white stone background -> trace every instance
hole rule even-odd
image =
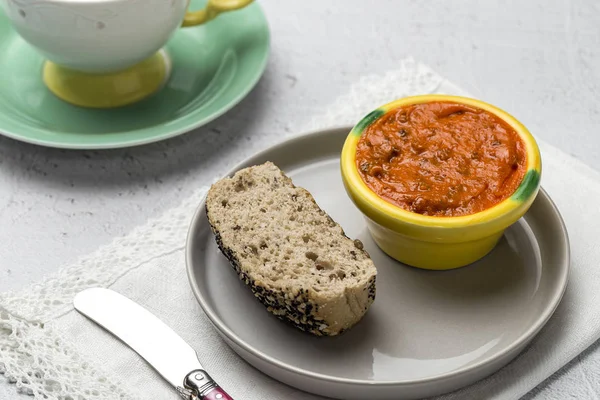
[[[253,92],[229,113],[206,126],[177,138],[136,148],[102,151],[67,151],[37,147],[0,137],[0,291],[15,289],[31,283],[103,245],[172,206],[184,196],[260,148],[293,133],[314,114],[319,112],[362,75],[389,70],[401,59],[410,55],[466,90],[517,115],[535,134],[598,169],[600,162],[600,3],[593,0],[533,0],[525,1],[469,0],[437,1],[380,0],[368,2],[355,0],[301,1],[260,0],[269,20],[272,32],[272,52],[266,73]],[[594,346],[525,398],[529,399],[598,397],[600,386],[600,351]],[[15,391],[0,378],[0,399],[15,399]],[[569,382],[582,377],[589,387],[575,393],[569,392]]]

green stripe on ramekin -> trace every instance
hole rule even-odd
[[[365,129],[370,125],[377,119],[387,112],[381,109],[377,109],[371,112],[358,122],[352,131],[352,135],[361,136]]]
[[[511,197],[511,199],[518,202],[522,202],[528,199],[531,195],[537,188],[540,181],[540,172],[534,169],[530,169],[525,175],[521,183],[517,189]]]

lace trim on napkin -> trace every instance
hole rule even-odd
[[[61,339],[61,334],[52,328],[52,320],[72,310],[71,303],[74,295],[85,288],[109,286],[130,270],[140,267],[154,258],[183,248],[191,217],[206,191],[205,187],[183,201],[181,205],[168,211],[160,217],[136,229],[76,263],[60,270],[57,274],[21,291],[0,294],[0,372],[4,374],[23,391],[32,395],[37,399],[132,399],[137,398],[124,390],[126,386],[108,371],[104,371],[91,360],[85,360],[77,351],[74,345]],[[363,77],[351,87],[348,93],[340,97],[328,108],[326,114],[316,117],[305,126],[305,131],[353,123],[373,107],[403,96],[436,92],[444,80],[429,68],[416,62],[410,57],[399,62],[397,68],[382,75],[375,74]]]
[[[84,359],[73,346],[50,327],[43,324],[26,321],[10,315],[6,310],[0,309],[0,373],[5,374],[9,382],[15,384],[19,392],[30,395],[37,399],[73,400],[78,399],[101,400],[112,399],[127,400],[135,398],[118,379],[95,367],[93,361]]]

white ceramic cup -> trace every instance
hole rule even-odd
[[[150,57],[165,45],[169,39],[179,27],[199,24],[214,18],[221,12],[238,9],[248,4],[253,0],[210,0],[206,9],[185,15],[190,0],[0,0],[5,11],[16,31],[49,60],[56,64],[73,70],[91,73],[109,73],[126,69]]]

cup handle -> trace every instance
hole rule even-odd
[[[221,13],[240,9],[252,3],[255,0],[209,0],[207,5],[204,9],[196,11],[188,11],[185,16],[182,25],[183,27],[196,26],[207,22],[215,18]]]

